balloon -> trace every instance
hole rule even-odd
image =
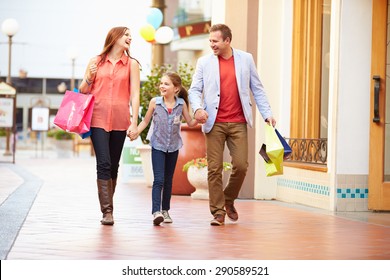
[[[156,42],[160,44],[166,44],[172,41],[174,34],[173,29],[167,26],[162,26],[156,30],[155,37]]]
[[[147,41],[153,41],[155,38],[155,31],[154,27],[150,24],[147,24],[142,27],[141,27],[140,31],[140,35]]]
[[[163,15],[160,9],[156,8],[150,8],[149,12],[147,16],[147,22],[153,26],[156,29],[160,26],[163,20]]]

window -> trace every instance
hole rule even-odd
[[[294,6],[293,17],[294,21],[293,25],[292,80],[291,117],[290,131],[291,135],[290,143],[293,149],[293,155],[290,161],[297,162],[302,162],[312,164],[326,164],[327,142],[327,131],[329,84],[329,61],[331,0],[294,0]]]

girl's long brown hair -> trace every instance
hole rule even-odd
[[[188,94],[187,90],[183,87],[182,82],[180,75],[175,72],[169,71],[168,71],[164,73],[163,76],[167,76],[172,82],[174,86],[179,88],[178,97],[183,98],[187,106],[189,106],[188,95]]]

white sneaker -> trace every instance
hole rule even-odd
[[[162,210],[162,213],[164,220],[163,222],[166,223],[171,223],[173,222],[167,210]]]
[[[164,221],[164,217],[161,213],[160,211],[157,211],[153,213],[153,223],[154,225],[158,225]]]

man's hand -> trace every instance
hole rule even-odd
[[[268,124],[273,126],[274,128],[276,124],[276,120],[272,117],[270,117],[265,120]]]

